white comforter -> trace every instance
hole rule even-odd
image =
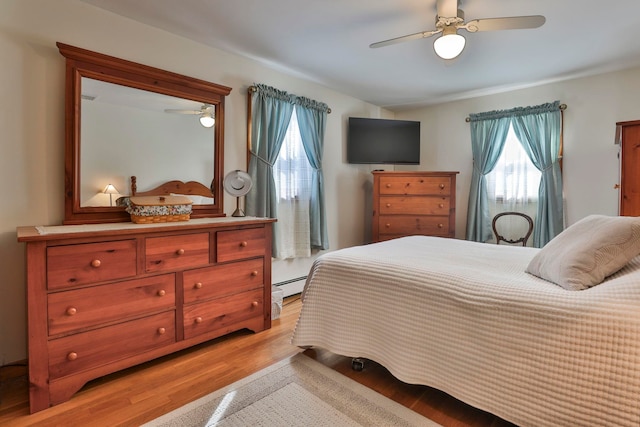
[[[522,426],[640,426],[640,259],[636,258],[630,264],[598,286],[582,291],[570,291],[525,273],[525,268],[538,249],[476,243],[452,239],[415,236],[327,253],[318,258],[310,271],[303,295],[303,307],[291,342],[299,347],[316,346],[342,355],[367,358],[381,363],[402,381],[435,387],[461,400]]]

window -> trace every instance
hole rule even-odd
[[[277,200],[308,200],[309,196],[313,170],[308,160],[305,152],[303,146],[298,125],[296,113],[294,109],[279,155],[274,165],[273,172],[276,185]]]
[[[513,211],[521,212],[528,215],[535,221],[537,210],[541,173],[530,160],[515,133],[511,125],[506,140],[503,150],[495,167],[487,176],[487,185],[489,212],[491,219],[500,212]],[[514,240],[524,235],[529,224],[519,217],[501,219],[502,223],[504,236]],[[530,247],[533,243],[533,239],[529,239],[528,243]]]
[[[510,127],[505,145],[495,168],[487,176],[487,187],[490,201],[512,207],[529,203],[537,203],[541,173],[532,163],[514,132],[512,125]]]
[[[277,231],[281,250],[278,257],[283,258],[306,257],[310,256],[310,225],[309,208],[313,171],[305,153],[298,125],[296,113],[294,109],[279,155],[273,167],[273,172],[276,189],[278,222],[282,225]]]

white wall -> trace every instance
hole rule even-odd
[[[0,119],[1,138],[0,151],[0,178],[10,190],[4,198],[0,212],[0,365],[26,358],[25,256],[24,245],[16,242],[16,226],[58,224],[64,219],[64,59],[55,45],[57,41],[228,86],[234,88],[225,103],[225,170],[246,169],[246,122],[247,88],[254,83],[264,83],[292,93],[327,103],[332,110],[327,121],[324,158],[325,183],[330,245],[332,249],[363,243],[366,230],[362,225],[365,212],[361,206],[364,194],[362,181],[368,176],[368,171],[350,167],[345,163],[344,124],[348,116],[378,117],[391,114],[372,105],[336,92],[319,85],[277,72],[250,60],[196,43],[118,16],[75,0],[2,0],[0,7]],[[273,268],[273,281],[277,282],[306,275],[312,259],[276,261]],[[225,211],[229,216],[235,208],[235,199],[225,194]]]

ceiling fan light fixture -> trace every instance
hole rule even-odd
[[[453,59],[460,55],[464,48],[467,40],[461,35],[458,34],[456,27],[448,26],[443,29],[443,35],[434,41],[433,47],[437,55],[443,59],[447,60],[449,59]]]
[[[199,120],[200,120],[201,125],[207,128],[210,128],[214,126],[215,122],[215,120],[213,116],[210,112],[203,112],[200,116]]]

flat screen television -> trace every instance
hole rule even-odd
[[[420,122],[413,121],[350,117],[348,123],[347,148],[347,162],[354,164],[420,164]]]

